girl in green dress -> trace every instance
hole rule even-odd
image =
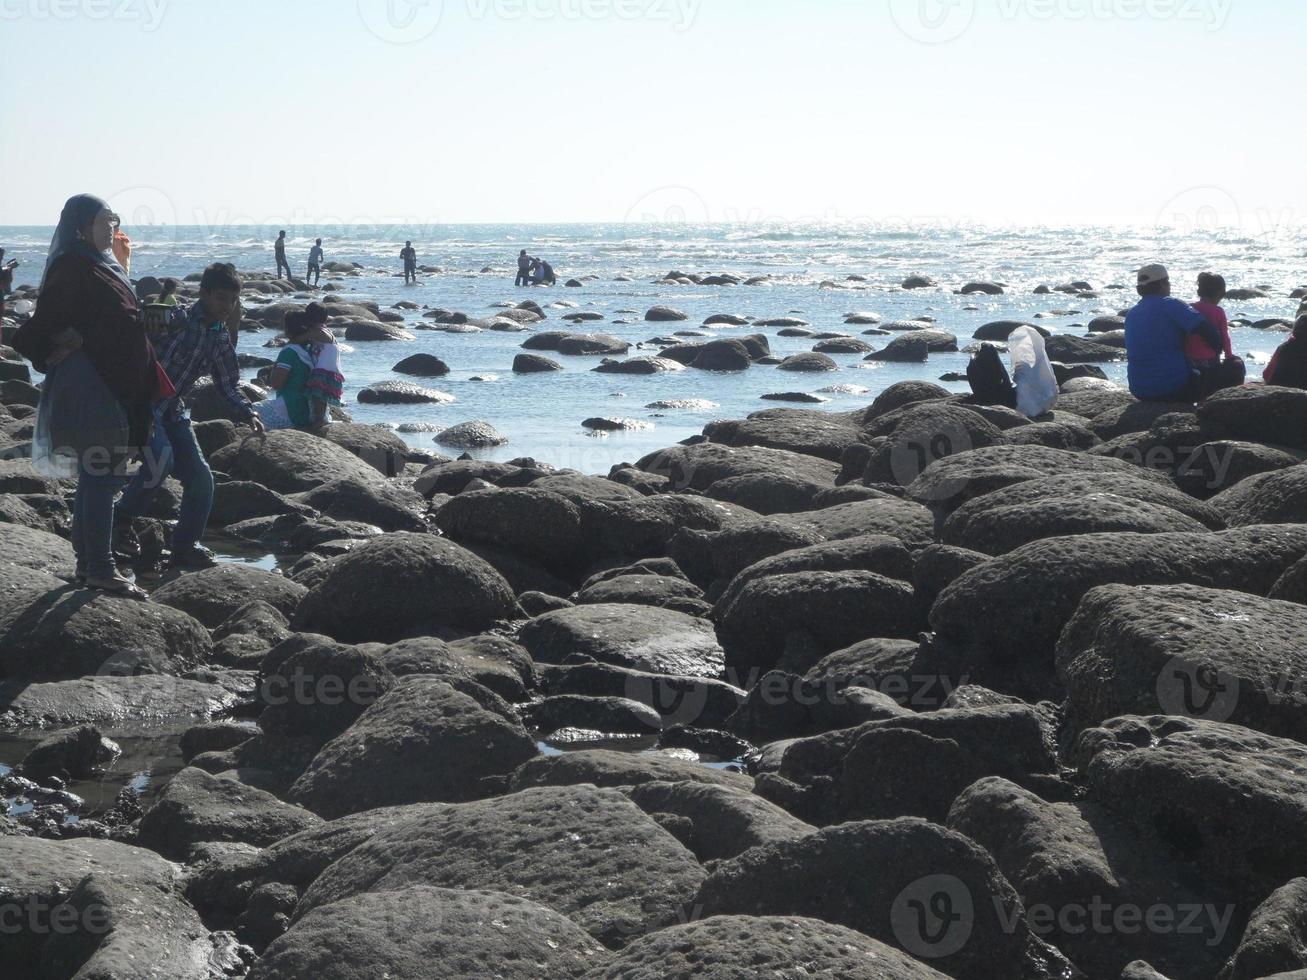
[[[306,345],[313,328],[303,313],[292,312],[286,315],[285,334],[290,342],[283,348],[270,374],[268,385],[279,394],[275,401],[284,403],[285,427],[307,428],[314,423],[314,415],[310,403],[307,387],[314,365],[314,358]],[[271,417],[282,414],[282,407],[269,405],[269,416],[264,419],[266,425]]]

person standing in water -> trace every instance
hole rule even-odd
[[[411,241],[406,241],[406,245],[401,251],[400,256],[403,262],[405,283],[406,285],[410,283],[416,284],[417,278],[417,257]]]
[[[277,267],[276,278],[280,279],[283,268],[285,269],[285,277],[288,281],[292,279],[292,273],[291,268],[287,259],[285,250],[286,242],[285,238],[286,233],[283,229],[276,240],[274,248]]]
[[[0,316],[4,315],[7,296],[12,291],[14,268],[20,263],[16,259],[5,261],[4,257],[5,253],[3,248],[0,248]]]
[[[519,254],[517,262],[518,264],[518,270],[515,282],[515,286],[526,286],[531,284],[533,259],[528,254],[526,250],[522,249]]]
[[[315,286],[320,282],[321,266],[324,257],[324,253],[322,247],[322,238],[317,238],[309,253],[307,279],[312,279],[311,285]]]

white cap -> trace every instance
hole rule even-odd
[[[1166,268],[1160,264],[1151,264],[1145,266],[1139,270],[1137,277],[1137,284],[1140,286],[1145,286],[1169,280],[1169,274]]]

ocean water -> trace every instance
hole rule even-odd
[[[1163,261],[1170,267],[1177,295],[1187,299],[1199,271],[1219,271],[1232,287],[1260,287],[1272,298],[1225,304],[1232,318],[1292,317],[1298,303],[1288,295],[1307,280],[1303,240],[1216,230],[1178,234],[1160,229],[918,227],[823,225],[670,224],[297,228],[287,234],[294,273],[302,275],[312,238],[322,236],[327,260],[362,264],[360,276],[332,276],[343,299],[373,300],[385,308],[405,299],[420,307],[404,316],[414,325],[423,323],[422,307],[443,307],[476,317],[493,315],[496,302],[534,299],[550,317],[536,328],[610,333],[633,343],[629,356],[658,353],[650,339],[689,329],[727,338],[756,330],[699,326],[712,313],[802,318],[817,332],[862,332],[842,323],[847,312],[874,312],[889,320],[931,316],[964,347],[981,324],[1000,319],[1029,320],[1058,333],[1082,335],[1089,319],[1131,306],[1133,293],[1131,272],[1146,262]],[[826,394],[822,409],[841,411],[863,406],[893,382],[965,371],[968,354],[932,354],[926,364],[899,365],[864,362],[861,355],[834,355],[839,371],[819,374],[785,372],[763,365],[736,374],[686,371],[645,377],[594,373],[600,358],[548,355],[565,364],[564,373],[515,376],[510,369],[525,334],[486,331],[469,335],[418,329],[415,342],[354,343],[344,358],[347,406],[357,421],[388,424],[423,423],[443,426],[481,418],[509,437],[508,445],[476,454],[488,459],[532,458],[594,474],[697,433],[714,419],[737,418],[782,404],[760,399],[763,394],[855,384],[866,393]],[[243,271],[273,271],[274,227],[125,227],[134,242],[133,275],[184,276],[215,260],[232,261]],[[451,404],[427,406],[355,405],[353,394],[370,383],[393,378],[392,364],[417,351],[436,354],[453,368],[449,376],[420,382],[456,396]],[[53,228],[0,226],[0,245],[21,262],[15,283],[36,282]],[[561,284],[553,288],[514,288],[515,258],[521,247],[552,262]],[[669,271],[771,276],[765,285],[689,287],[656,284]],[[1245,328],[1233,332],[1235,351],[1248,357],[1254,375],[1284,335]],[[413,239],[421,263],[442,269],[405,287],[397,254],[406,239]],[[632,418],[650,424],[648,429],[594,436],[579,424],[592,416]],[[1103,290],[1099,299],[1033,294],[1034,287],[1084,279]],[[783,356],[812,349],[812,338],[784,338],[767,328],[773,353]],[[644,311],[661,303],[689,314],[685,323],[643,323]],[[649,402],[668,399],[707,399],[716,407],[696,411],[648,409]],[[954,293],[970,280],[998,281],[1009,287],[1002,297]],[[240,351],[263,355],[271,330],[241,335]],[[897,286],[909,274],[929,275],[941,283],[938,289],[904,291]],[[600,312],[606,320],[571,327],[559,318],[572,310]],[[439,451],[430,432],[404,436],[415,447]],[[1124,363],[1103,365],[1109,378],[1124,379]],[[570,278],[588,277],[580,289],[560,285]],[[864,337],[877,348],[893,338]]]

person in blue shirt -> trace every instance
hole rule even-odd
[[[1195,333],[1216,350],[1224,349],[1224,342],[1218,329],[1190,305],[1172,297],[1169,275],[1165,267],[1156,264],[1146,266],[1137,273],[1137,287],[1141,300],[1126,316],[1125,330],[1129,388],[1136,398],[1146,401],[1193,403],[1208,395],[1208,383],[1202,371],[1192,366],[1186,355],[1186,338]]]

